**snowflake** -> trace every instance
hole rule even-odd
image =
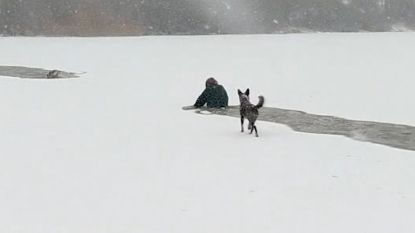
[[[342,0],[342,2],[344,5],[348,5],[353,1],[351,0]]]

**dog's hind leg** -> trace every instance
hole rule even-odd
[[[244,123],[244,116],[241,115],[240,122],[241,120],[241,132],[244,132],[244,125],[243,127]]]
[[[254,125],[252,127],[255,131],[255,136],[258,137],[257,127]]]

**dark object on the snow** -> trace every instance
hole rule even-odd
[[[61,72],[58,70],[52,70],[49,72],[48,73],[46,77],[48,79],[53,79],[60,78],[60,76],[59,76]]]
[[[216,108],[227,107],[228,105],[228,96],[226,91],[222,85],[219,85],[217,81],[213,78],[208,78],[205,83],[206,87],[205,89],[202,93],[198,98],[194,105],[194,107],[199,108],[205,105],[206,104],[208,108]]]
[[[244,132],[244,121],[245,117],[247,119],[249,123],[248,125],[248,129],[250,129],[250,135],[255,129],[255,136],[258,137],[257,127],[256,127],[255,123],[257,119],[259,114],[258,109],[262,107],[264,104],[264,98],[263,96],[259,96],[259,101],[257,105],[250,104],[249,95],[250,92],[249,87],[244,93],[240,90],[238,88],[238,94],[240,101],[240,114],[241,128],[241,132]]]

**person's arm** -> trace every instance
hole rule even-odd
[[[227,107],[228,105],[228,101],[229,99],[226,91],[224,87],[222,86],[220,86],[220,90],[221,94],[220,92],[221,101],[221,105],[225,105],[222,107]]]
[[[207,101],[207,91],[206,88],[198,98],[194,105],[194,107],[199,108],[203,106],[204,106]]]

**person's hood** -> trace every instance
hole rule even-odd
[[[212,77],[207,79],[205,84],[207,88],[208,87],[217,86],[218,84],[217,80]]]

